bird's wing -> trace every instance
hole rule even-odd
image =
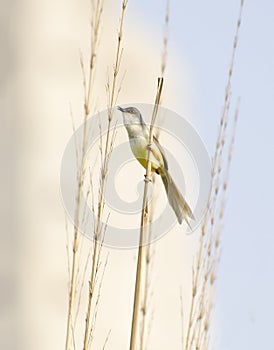
[[[153,136],[153,140],[155,145],[156,145],[160,152],[162,156],[164,164],[165,169],[168,170],[168,163],[166,158],[164,149],[163,148],[158,140],[155,136]],[[153,151],[152,149],[152,153],[154,153]],[[156,157],[155,153],[154,156]]]

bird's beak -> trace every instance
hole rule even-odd
[[[122,107],[118,106],[117,105],[117,109],[122,112],[124,112],[124,109]]]

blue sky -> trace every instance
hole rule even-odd
[[[245,4],[232,84],[232,112],[235,107],[237,98],[241,97],[240,112],[227,201],[222,244],[222,257],[217,280],[217,295],[215,299],[215,309],[221,322],[221,336],[218,340],[218,348],[223,350],[230,349],[269,349],[273,342],[271,337],[274,311],[274,256],[273,252],[274,244],[272,216],[274,211],[274,194],[273,187],[274,169],[273,162],[274,140],[274,110],[273,106],[274,84],[274,42],[273,38],[274,28],[274,1],[246,1]],[[226,83],[233,39],[239,8],[240,1],[232,0],[219,1],[215,0],[205,1],[173,1],[169,2],[171,10],[169,40],[169,55],[176,53],[178,60],[186,61],[191,69],[191,80],[190,91],[191,103],[187,112],[194,120],[194,124],[207,145],[209,152],[213,154]],[[163,29],[160,19],[164,17],[165,3],[154,0],[149,2],[145,1],[129,5],[129,9],[139,16],[152,35]],[[162,38],[158,35],[160,44]]]

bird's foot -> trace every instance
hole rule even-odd
[[[147,146],[147,149],[151,151],[152,151],[152,144],[150,142]]]
[[[145,178],[144,181],[150,183],[148,182],[152,182],[152,181],[151,177],[145,174],[144,177]]]

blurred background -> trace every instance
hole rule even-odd
[[[0,27],[1,55],[0,59],[1,151],[1,189],[0,299],[0,347],[4,349],[60,349],[64,347],[67,310],[67,266],[65,216],[59,192],[59,176],[60,164],[65,146],[72,133],[70,107],[74,115],[76,127],[81,124],[83,112],[83,95],[82,76],[79,60],[79,49],[87,63],[89,51],[90,17],[90,1],[40,0],[2,1]],[[215,329],[213,342],[216,349],[274,349],[271,335],[274,306],[273,298],[274,290],[274,242],[272,225],[270,221],[274,208],[272,153],[274,149],[273,129],[274,57],[273,25],[274,3],[270,0],[246,1],[232,85],[232,111],[239,95],[241,99],[239,119],[228,193],[222,241],[222,256],[218,271],[214,304]],[[239,7],[239,0],[183,1],[171,0],[167,70],[163,105],[188,118],[203,139],[211,156],[214,151]],[[129,1],[124,32],[124,49],[122,68],[126,73],[118,103],[152,103],[155,95],[155,83],[160,70],[164,18],[166,6],[165,1]],[[185,237],[178,228],[157,243],[154,284],[156,312],[148,349],[180,349],[180,285],[189,286],[195,238]],[[136,251],[110,251],[108,266],[106,271],[94,349],[101,349],[110,328],[111,334],[108,345],[110,349],[127,349],[128,343]],[[96,107],[105,109],[106,101],[105,87],[107,71],[112,69],[116,44],[120,9],[120,0],[105,4],[96,78]]]

